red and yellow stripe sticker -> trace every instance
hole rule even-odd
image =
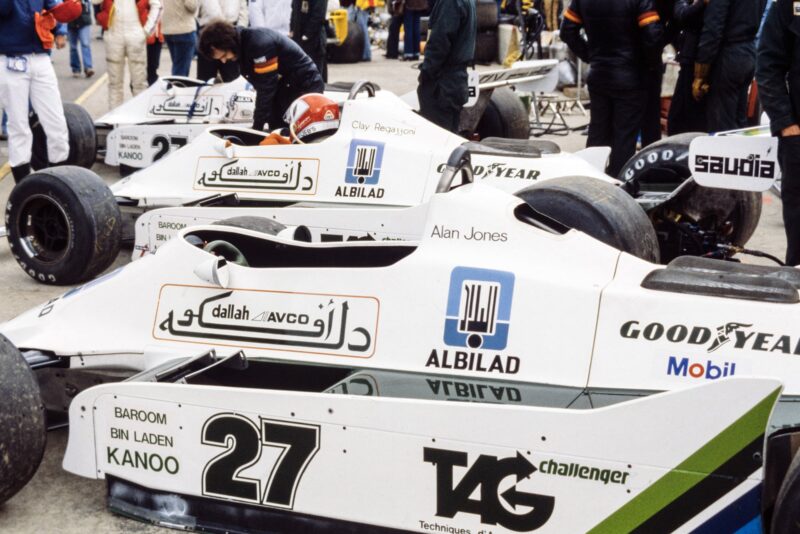
[[[638,26],[643,27],[652,23],[657,22],[661,19],[656,11],[649,11],[642,14],[638,16]]]
[[[569,8],[564,11],[564,17],[573,22],[577,24],[582,24],[582,20],[581,17],[570,8]]]
[[[278,57],[276,56],[264,62],[254,64],[254,72],[257,74],[266,74],[278,70]]]

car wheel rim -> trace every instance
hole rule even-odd
[[[65,257],[72,237],[67,215],[63,208],[51,197],[44,195],[34,195],[27,199],[20,210],[20,214],[17,220],[17,229],[21,245],[29,257],[43,263],[56,263]]]

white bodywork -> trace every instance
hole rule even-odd
[[[4,324],[0,329],[17,347],[70,357],[71,366],[146,369],[177,356],[188,356],[209,345],[224,353],[244,348],[250,358],[264,357],[391,370],[482,377],[566,386],[666,391],[725,376],[772,376],[784,379],[786,395],[800,395],[800,369],[796,330],[800,306],[643,289],[641,283],[649,272],[664,268],[623,253],[574,230],[558,235],[519,221],[513,213],[523,202],[483,183],[432,197],[419,241],[338,244],[300,243],[245,230],[198,226],[184,233],[254,240],[246,252],[257,267],[225,266],[223,276],[210,276],[216,257],[182,239],[173,239],[153,255],[71,291]],[[108,312],[112,302],[125,302],[124,308]],[[274,252],[272,243],[285,243],[289,249]],[[295,218],[302,208],[283,208]],[[472,295],[470,313],[465,312],[468,295]],[[341,258],[353,258],[355,268]]]
[[[683,533],[705,525],[719,514],[735,514],[743,496],[757,498],[762,476],[756,465],[722,495],[699,494],[692,502],[692,512],[677,507],[666,519],[657,517],[671,501],[687,497],[683,493],[762,433],[780,385],[774,380],[736,379],[591,410],[454,402],[331,394],[364,376],[358,373],[321,393],[131,382],[93,387],[77,396],[70,407],[70,437],[63,465],[68,471],[90,478],[113,478],[135,484],[126,486],[110,481],[109,504],[119,510],[121,501],[134,505],[126,511],[135,514],[149,501],[136,495],[154,495],[158,514],[148,519],[178,528],[195,527],[194,520],[210,506],[227,509],[228,528],[243,529],[247,515],[270,509],[315,518],[412,531],[485,532],[622,532],[639,525],[664,530],[670,524]]]

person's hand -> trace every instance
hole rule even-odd
[[[290,39],[293,38],[293,33],[294,32],[290,31],[288,32],[288,36]]]
[[[793,124],[788,127],[783,129],[781,132],[781,136],[784,137],[796,136],[800,135],[800,126],[797,124]]]
[[[55,38],[55,44],[57,49],[61,49],[65,47],[66,45],[66,39],[64,35],[56,35]]]
[[[707,81],[710,69],[709,64],[695,63],[694,68],[694,78],[692,84],[692,93],[693,97],[696,101],[700,101],[709,92],[710,87]]]

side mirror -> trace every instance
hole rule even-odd
[[[229,159],[233,159],[235,156],[235,146],[229,139],[225,139],[216,145],[217,152]]]
[[[204,261],[195,268],[194,273],[197,277],[206,282],[224,288],[228,288],[230,279],[230,275],[228,263],[226,259],[221,257],[215,257]]]

